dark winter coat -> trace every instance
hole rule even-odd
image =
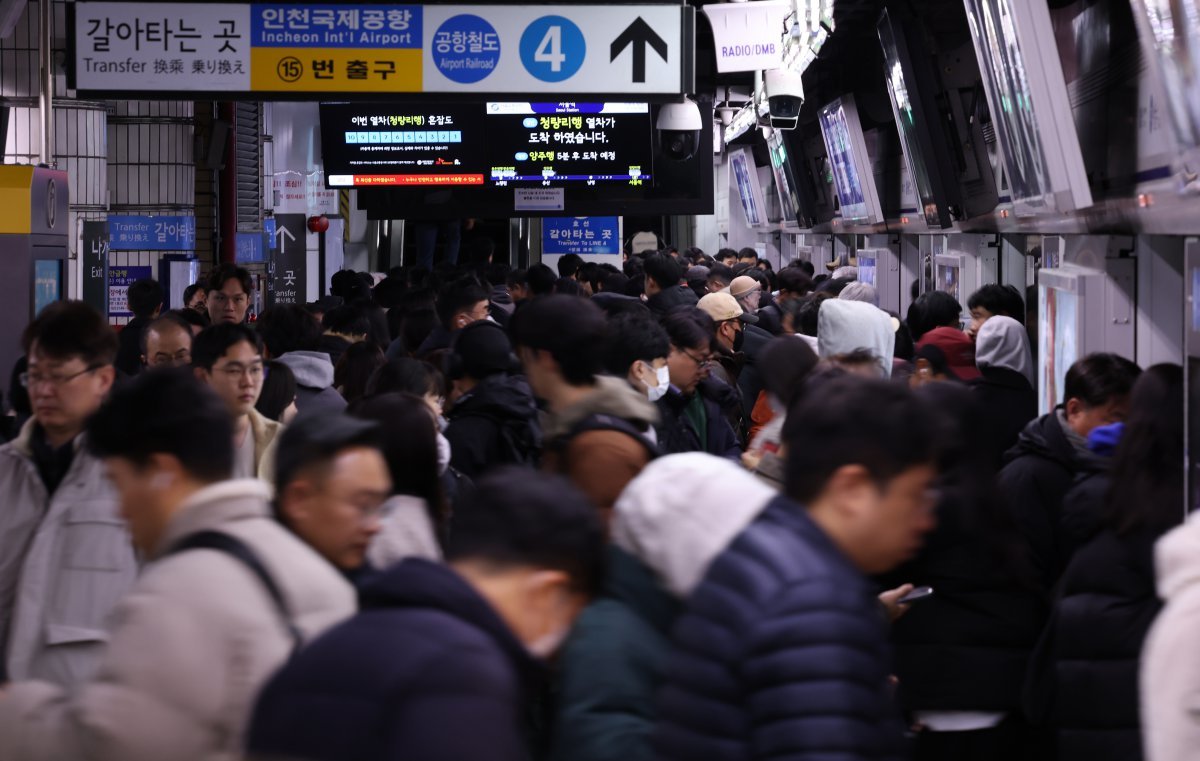
[[[1016,444],[1019,436],[1027,424],[1037,416],[1037,396],[1028,379],[1021,373],[1004,367],[986,366],[980,368],[981,376],[971,381],[970,385],[978,401],[982,415],[982,428],[977,432],[976,441],[989,449],[994,467],[998,468],[1002,465],[1005,453]]]
[[[781,309],[775,302],[762,306],[757,313],[759,320],[758,326],[774,336],[779,336],[783,334],[782,318],[783,316]]]
[[[457,401],[447,416],[448,426],[444,434],[451,445],[451,465],[464,475],[476,481],[489,468],[511,464],[536,465],[541,447],[541,434],[536,403],[524,377],[499,374],[484,379],[473,389]]]
[[[493,761],[527,761],[526,699],[538,675],[538,666],[489,604],[453,570],[433,562],[408,559],[381,573],[360,592],[361,612],[301,650],[275,675],[259,697],[248,736],[248,749],[255,757],[339,761],[461,761],[472,758]]]
[[[1120,536],[1105,528],[1076,553],[1063,576],[1046,645],[1053,656],[1052,723],[1058,730],[1059,761],[1138,761],[1142,758],[1138,689],[1139,659],[1143,641],[1161,606],[1155,591],[1153,548],[1159,534],[1147,530]]]
[[[1085,463],[1084,471],[1079,474],[1074,484],[1064,497],[1059,526],[1060,555],[1064,569],[1069,563],[1073,555],[1099,533],[1102,527],[1108,489],[1111,482],[1107,468],[1108,462],[1106,457],[1103,461],[1099,460]]]
[[[1079,450],[1072,444],[1059,421],[1057,413],[1053,412],[1030,422],[1022,432],[1015,447],[1006,454],[1007,463],[998,476],[999,492],[1023,538],[1034,571],[1048,594],[1065,566],[1060,525],[1063,501],[1079,473],[1099,467],[1100,458],[1093,454]]]
[[[892,669],[886,622],[871,584],[830,541],[798,504],[779,496],[714,562],[673,631],[674,650],[668,661],[665,684],[658,696],[659,725],[654,743],[661,759],[724,761],[770,759],[801,761],[899,758],[904,755],[902,727],[889,684]]]
[[[700,396],[706,413],[707,422],[706,431],[696,431],[691,421],[685,413],[690,400],[673,386],[663,398],[656,402],[660,415],[660,422],[656,429],[659,448],[663,454],[676,454],[688,452],[703,452],[740,462],[741,448],[738,438],[723,412],[722,407],[713,396],[712,387],[701,384],[695,393]]]
[[[646,304],[656,319],[661,319],[676,309],[682,307],[695,307],[699,301],[692,290],[686,286],[679,286],[665,289],[647,298]]]
[[[115,368],[131,377],[142,371],[142,361],[141,338],[145,329],[154,320],[147,318],[135,317],[121,329],[118,335],[119,348],[114,362]]]
[[[903,583],[934,587],[934,596],[915,604],[891,626],[902,705],[912,711],[981,711],[1015,713],[1021,705],[1021,692],[1029,658],[1036,646],[1048,613],[1046,600],[1017,552],[1020,539],[1014,529],[984,514],[985,506],[969,502],[960,489],[946,488],[938,508],[938,526],[928,537],[919,555],[890,574],[884,585],[890,588]]]
[[[558,659],[561,676],[551,761],[655,761],[651,743],[655,722],[654,700],[670,649],[669,630],[680,609],[680,603],[667,592],[643,563],[616,547],[610,547],[604,595],[581,613]]]
[[[744,334],[742,350],[746,358],[745,365],[738,377],[738,386],[740,391],[744,417],[749,420],[760,393],[765,387],[762,374],[758,367],[758,363],[765,348],[775,337],[762,328],[754,325],[746,325]]]

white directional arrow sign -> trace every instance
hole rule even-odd
[[[293,241],[297,240],[286,226],[279,226],[276,232],[277,246],[280,253],[286,253],[286,245],[284,237]]]

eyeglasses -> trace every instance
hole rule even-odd
[[[713,362],[713,358],[711,354],[705,357],[697,357],[687,350],[681,348],[675,347],[677,351],[691,359],[698,367],[702,368],[708,366]]]
[[[69,375],[55,374],[46,374],[25,372],[20,374],[19,381],[24,388],[30,389],[43,384],[49,385],[53,388],[59,388],[79,377],[99,369],[104,365],[95,364],[89,366],[83,370]]]

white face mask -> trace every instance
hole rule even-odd
[[[669,367],[665,365],[656,369],[647,363],[646,366],[653,370],[656,377],[657,385],[653,386],[648,385],[647,394],[650,402],[654,402],[664,397],[667,393],[670,387]]]
[[[547,633],[533,642],[527,645],[527,649],[534,657],[545,660],[549,658],[556,653],[569,635],[570,628]]]
[[[444,474],[449,466],[451,455],[451,446],[449,441],[439,432],[437,435],[438,465],[438,470],[439,474]]]

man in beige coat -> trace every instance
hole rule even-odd
[[[254,408],[262,391],[264,379],[263,345],[261,339],[253,329],[241,323],[223,323],[208,327],[195,338],[192,348],[192,361],[197,379],[212,389],[225,404],[234,422],[233,449],[235,478],[259,478],[270,483],[274,474],[276,439],[283,425],[262,415]]]
[[[108,633],[108,647],[95,678],[72,690],[41,682],[12,683],[0,695],[0,757],[8,761],[146,761],[237,758],[251,707],[263,683],[300,645],[354,612],[354,591],[325,561],[271,518],[268,486],[255,479],[230,481],[232,422],[222,402],[184,370],[147,373],[115,392],[88,425],[89,446],[102,461],[119,497],[135,543],[149,563],[129,594],[117,604]]]
[[[48,306],[25,330],[23,341],[30,367],[20,380],[29,392],[33,415],[16,440],[0,448],[0,681],[38,679],[69,687],[91,678],[104,649],[104,619],[133,583],[139,566],[113,490],[103,476],[101,463],[87,452],[83,430],[89,416],[95,412],[113,385],[117,338],[103,317],[83,302],[61,302]]]

